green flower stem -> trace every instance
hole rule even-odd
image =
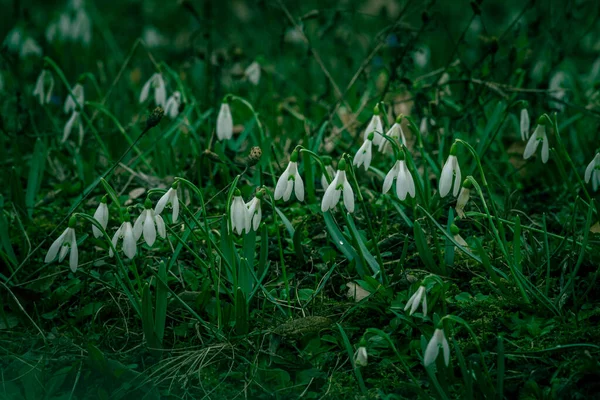
[[[388,278],[386,274],[384,269],[384,265],[378,245],[378,239],[372,226],[369,209],[366,202],[363,197],[355,174],[352,165],[349,155],[345,155],[348,159],[347,162],[348,167],[347,171],[349,172],[353,182],[356,189],[357,196],[363,210],[363,212],[367,221],[367,226],[369,234],[372,239],[374,248],[375,248],[377,260],[379,264],[380,268],[380,272],[383,284],[387,284]],[[346,216],[348,219],[349,217],[347,214]]]

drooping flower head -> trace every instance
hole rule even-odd
[[[425,367],[431,366],[436,359],[439,353],[439,347],[441,344],[443,351],[444,361],[447,367],[449,365],[450,357],[450,349],[449,344],[445,336],[443,329],[437,328],[434,333],[426,348],[424,355],[424,363]]]
[[[217,119],[216,130],[216,134],[219,141],[232,139],[233,134],[233,123],[231,111],[230,106],[228,102],[228,97],[222,101]]]
[[[250,226],[248,222],[249,218],[249,214],[248,209],[245,204],[241,194],[240,190],[236,188],[234,194],[230,209],[230,214],[231,230],[241,236],[244,232],[248,233],[249,229],[245,229]]]
[[[530,158],[536,151],[540,143],[542,143],[542,148],[541,152],[542,162],[545,163],[549,160],[549,144],[546,132],[547,117],[543,116],[538,119],[538,124],[535,129],[532,136],[529,139],[526,146],[524,151],[523,158],[526,159]]]
[[[368,355],[366,347],[361,345],[356,351],[354,355],[354,365],[357,367],[361,367],[359,366],[366,367],[368,364]]]
[[[363,143],[363,144],[359,149],[355,155],[353,161],[353,165],[359,167],[362,165],[364,165],[365,170],[368,170],[372,159],[372,147],[375,133],[371,132]]]
[[[251,82],[254,86],[258,85],[260,80],[261,74],[261,69],[260,64],[256,61],[254,61],[245,69],[244,74],[250,83]]]
[[[129,259],[133,259],[136,254],[137,250],[137,246],[136,241],[134,234],[132,225],[130,221],[131,218],[128,210],[124,216],[123,221],[121,225],[118,229],[113,236],[112,241],[112,246],[109,250],[109,256],[112,257],[114,256],[113,246],[115,249],[117,248],[118,240],[122,238],[123,240],[122,244],[123,252]]]
[[[84,132],[83,122],[81,116],[80,112],[74,110],[71,116],[65,125],[63,132],[63,136],[60,143],[64,143],[69,137],[73,129],[77,129],[79,136],[79,145],[81,146],[83,140]]]
[[[443,167],[439,183],[439,193],[441,198],[445,197],[449,193],[451,188],[453,187],[453,196],[455,197],[458,195],[461,183],[461,173],[459,164],[456,156],[457,150],[457,145],[455,142],[451,147],[450,154]]]
[[[423,316],[427,316],[427,307],[426,290],[426,286],[420,286],[415,292],[409,299],[404,309],[404,312],[410,308],[409,315],[412,315],[417,309],[420,303],[422,303]]]
[[[166,229],[163,218],[152,209],[152,204],[149,198],[146,198],[144,206],[145,208],[136,220],[133,229],[134,237],[137,242],[142,235],[147,245],[151,247],[156,240],[157,230],[160,237],[164,239],[166,236]]]
[[[70,253],[69,265],[72,272],[76,272],[78,265],[78,251],[75,231],[74,229],[76,225],[76,219],[73,215],[69,220],[68,226],[65,230],[51,245],[45,258],[45,263],[49,263],[53,261],[58,254],[59,258],[59,262],[62,262],[68,253]]]
[[[464,218],[465,216],[464,209],[469,200],[470,196],[470,189],[472,188],[472,184],[470,180],[466,179],[463,183],[458,197],[455,209],[460,218]]]
[[[322,200],[321,209],[323,213],[334,208],[338,203],[343,192],[344,205],[351,214],[354,210],[354,193],[346,175],[346,162],[343,156],[338,165],[338,169],[333,180],[326,190]]]
[[[155,214],[161,214],[165,207],[169,204],[172,206],[172,222],[174,223],[177,221],[179,212],[179,204],[177,192],[178,182],[176,181],[171,187],[159,200],[156,205],[155,210]]]
[[[246,204],[248,211],[248,218],[246,222],[246,232],[250,232],[250,229],[257,231],[260,225],[261,220],[262,216],[261,203],[262,198],[264,195],[264,189],[260,189],[256,194],[254,198]]]
[[[107,196],[105,195],[101,200],[94,214],[94,218],[102,227],[105,231],[107,226],[109,218],[109,212],[107,204]],[[92,229],[94,237],[98,238],[102,236],[102,232],[94,225],[92,225]]]
[[[600,152],[597,152],[593,159],[588,165],[585,171],[585,182],[588,183],[592,181],[593,190],[596,191],[600,185]]]
[[[41,72],[37,79],[33,94],[33,95],[37,97],[40,105],[50,103],[52,95],[54,84],[54,80],[53,76],[50,71],[44,68]]]
[[[373,115],[364,133],[364,140],[367,140],[370,134],[373,133],[374,135],[372,142],[377,146],[379,146],[383,140],[384,140],[382,136],[383,132],[383,127],[382,120],[380,114],[379,105],[375,105],[373,112]]]
[[[74,111],[80,111],[84,105],[85,99],[84,92],[84,88],[81,84],[77,83],[72,89],[71,93],[68,95],[64,105],[64,112],[67,114]]]
[[[166,86],[161,73],[154,73],[148,80],[144,85],[140,94],[139,102],[144,103],[149,96],[150,89],[153,88],[154,90],[154,100],[156,105],[162,107],[164,110],[166,103]]]
[[[275,188],[274,197],[275,200],[283,199],[285,201],[289,201],[291,195],[293,189],[296,197],[299,201],[304,201],[304,183],[298,171],[298,167],[297,163],[298,159],[298,151],[296,148],[290,157],[290,161],[286,169],[280,177]]]
[[[388,136],[395,141],[399,141],[403,146],[407,146],[406,138],[402,128],[401,123],[403,115],[399,115],[396,119],[395,123],[391,127],[385,135]],[[379,151],[384,153],[387,149],[389,144],[387,140],[383,139],[379,146]]]
[[[526,107],[527,102],[524,102],[520,112],[520,131],[521,137],[523,141],[529,139],[530,121],[529,115],[528,111]]]
[[[179,91],[175,91],[169,98],[166,103],[164,111],[166,115],[170,117],[171,119],[175,119],[178,115],[181,104],[181,94]]]

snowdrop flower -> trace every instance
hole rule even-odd
[[[231,227],[232,231],[240,235],[246,230],[246,234],[250,231],[245,229],[249,226],[249,211],[244,202],[239,189],[235,189],[233,200],[231,204],[230,211],[230,215]]]
[[[371,133],[375,134],[372,140],[374,145],[379,146],[384,140],[382,136],[383,132],[383,126],[378,105],[375,105],[372,118],[367,127],[364,133],[364,137],[365,141],[366,141]]]
[[[84,89],[81,84],[77,83],[72,89],[72,93],[69,94],[65,102],[64,107],[64,112],[68,114],[69,112],[76,111],[79,107],[83,107],[84,103]]]
[[[63,131],[63,137],[60,143],[64,143],[69,137],[73,128],[78,129],[79,133],[79,145],[81,145],[83,140],[84,132],[83,123],[81,119],[80,112],[74,111],[69,119],[66,124]]]
[[[470,198],[470,190],[472,186],[471,180],[467,179],[463,182],[461,190],[458,197],[455,209],[460,218],[464,218],[465,216],[464,209]]]
[[[413,177],[407,167],[403,152],[401,152],[399,161],[398,159],[395,164],[385,177],[382,190],[383,194],[387,193],[390,189],[393,183],[394,179],[396,179],[396,193],[399,199],[403,201],[406,199],[407,195],[414,198],[415,196],[415,186]]]
[[[42,55],[42,50],[38,43],[32,38],[28,37],[23,43],[20,50],[20,54],[21,58],[24,58],[31,55],[35,56],[39,56],[38,57]]]
[[[68,226],[65,230],[51,245],[45,258],[45,263],[51,263],[56,257],[58,253],[59,257],[59,262],[62,262],[68,253],[70,252],[69,265],[72,272],[76,272],[78,265],[78,251],[75,231],[74,229],[76,221],[75,217],[71,216]]]
[[[568,83],[568,76],[562,71],[556,71],[552,76],[549,83],[549,91],[550,96],[559,101],[553,101],[549,104],[560,111],[564,111],[565,105],[561,102],[566,95],[566,91],[564,89]]]
[[[50,102],[52,96],[52,92],[54,85],[54,81],[53,76],[48,70],[44,68],[41,72],[37,79],[33,95],[38,97],[40,105],[46,104]]]
[[[405,135],[401,126],[401,121],[403,117],[402,115],[397,117],[395,122],[385,135],[388,136],[394,140],[399,140],[402,145],[406,146],[406,140]],[[379,151],[383,153],[387,149],[389,144],[387,140],[383,139],[379,146]]]
[[[259,84],[261,73],[261,68],[258,62],[254,61],[245,69],[244,74],[248,80],[250,82],[255,86]]]
[[[67,12],[63,12],[60,16],[58,20],[53,22],[49,24],[46,30],[46,38],[48,42],[54,42],[55,39],[66,40],[70,37],[71,27],[71,20]]]
[[[585,171],[585,181],[587,184],[591,180],[592,182],[593,190],[596,191],[600,185],[600,152],[597,152],[594,158],[588,165]]]
[[[177,192],[178,183],[176,181],[172,186],[159,200],[156,205],[155,210],[155,214],[161,214],[164,209],[166,205],[171,204],[172,208],[172,222],[174,223],[177,221],[179,212],[179,204]]]
[[[144,103],[149,96],[150,89],[153,88],[154,90],[154,101],[156,105],[165,108],[166,100],[166,88],[165,83],[161,74],[159,73],[154,73],[148,80],[144,85],[140,94],[139,102]]]
[[[221,105],[217,119],[216,132],[218,140],[228,140],[232,138],[233,134],[233,124],[231,110],[228,102],[225,99],[221,104]]]
[[[84,8],[79,8],[76,12],[75,16],[71,22],[70,29],[70,36],[73,41],[81,41],[82,44],[86,46],[90,46],[92,30],[91,21],[87,13]]]
[[[338,169],[333,180],[326,190],[322,200],[321,209],[323,213],[334,208],[338,203],[343,191],[343,198],[346,209],[351,213],[354,211],[354,194],[351,186],[346,177],[346,162],[343,157],[338,164]]]
[[[544,116],[539,118],[538,123],[532,135],[529,139],[526,146],[524,151],[523,158],[526,159],[530,158],[536,151],[541,141],[542,143],[542,148],[541,152],[542,162],[545,163],[548,161],[549,155],[549,144],[548,139],[546,133],[546,127],[544,119],[543,121]]]
[[[275,188],[274,197],[275,200],[283,199],[283,201],[289,201],[291,195],[293,189],[297,198],[300,202],[304,200],[304,183],[298,171],[297,161],[298,157],[298,151],[294,150],[290,158],[290,161],[286,169],[280,177]]]
[[[261,200],[264,194],[264,190],[259,190],[254,198],[249,202],[245,204],[248,210],[248,216],[245,228],[247,233],[250,232],[251,227],[255,232],[259,227],[262,217],[261,204]]]
[[[168,44],[169,40],[159,31],[155,27],[151,26],[146,26],[141,36],[147,48],[156,48],[164,46]]]
[[[328,177],[329,176],[331,180],[335,174],[335,171],[331,164],[328,164],[324,166],[327,173]],[[326,174],[324,172],[321,177],[321,185],[324,191],[325,190],[326,190],[329,185]],[[329,159],[329,163],[331,162]]]
[[[130,216],[128,212],[125,215],[125,220],[115,233],[112,239],[112,246],[109,250],[109,256],[112,257],[114,256],[113,247],[116,249],[119,239],[123,238],[123,245],[122,243],[123,252],[130,260],[136,255],[137,249],[136,241],[133,230],[130,220]]]
[[[362,346],[360,346],[356,351],[354,355],[354,363],[355,367],[363,366],[363,367],[368,365],[368,355],[366,347]]]
[[[427,315],[427,307],[426,290],[425,286],[420,286],[416,292],[410,297],[403,311],[410,309],[409,315],[412,315],[417,309],[419,304],[422,302],[423,317]]]
[[[425,367],[430,366],[436,359],[439,353],[439,346],[441,345],[443,349],[444,360],[447,367],[449,365],[450,357],[450,349],[449,344],[445,336],[443,329],[437,328],[434,333],[426,348],[424,355],[424,363]]]
[[[170,117],[171,119],[175,119],[179,113],[181,102],[181,94],[179,91],[175,91],[169,98],[166,103],[164,111],[166,115]]]
[[[443,167],[439,183],[439,189],[440,197],[445,197],[449,192],[454,185],[453,194],[455,198],[459,192],[461,182],[461,173],[458,161],[456,155],[457,149],[457,145],[453,144],[450,150],[450,154]]]
[[[145,208],[136,220],[133,227],[134,239],[135,237],[136,243],[142,235],[147,245],[151,247],[154,243],[156,239],[157,231],[159,236],[164,239],[166,236],[166,228],[162,217],[151,208],[152,205],[150,200],[146,199],[144,207]]]
[[[469,246],[468,244],[460,234],[460,230],[455,224],[451,224],[450,228],[450,232],[453,236],[453,239],[459,244],[463,247],[468,248]]]
[[[521,110],[520,115],[520,131],[522,140],[524,141],[529,138],[530,122],[529,114],[527,108],[523,107]]]
[[[107,196],[104,196],[98,206],[93,216],[99,223],[105,231],[107,226],[109,218],[109,212],[107,204]],[[94,237],[98,238],[102,236],[102,232],[94,225],[92,225],[92,229]]]
[[[367,138],[363,143],[363,144],[357,152],[353,160],[353,165],[359,166],[364,165],[365,170],[368,170],[372,159],[372,146],[374,137],[374,133],[370,133]]]

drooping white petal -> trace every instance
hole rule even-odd
[[[336,191],[337,182],[339,177],[339,170],[331,183],[327,188],[324,195],[322,200],[321,207],[322,212],[325,212],[332,208],[331,203]]]
[[[450,349],[449,344],[443,332],[444,331],[441,331],[442,337],[441,341],[442,345],[444,358],[445,364],[447,366],[449,365],[450,357]]]
[[[154,218],[157,228],[158,235],[162,238],[166,238],[166,229],[164,221],[162,217],[154,212],[154,214],[153,212]]]
[[[79,113],[76,111],[74,111],[64,127],[63,136],[61,142],[62,143],[63,143],[67,140],[71,133],[72,129],[74,125],[77,121]]]
[[[282,174],[278,180],[275,188],[274,195],[274,199],[277,200],[281,199],[286,191],[288,186],[289,172],[289,164],[286,169]]]
[[[231,139],[233,135],[233,123],[231,111],[228,103],[222,103],[217,119],[217,123],[216,130],[217,137],[219,141]]]
[[[358,367],[358,366],[362,366],[364,367],[368,365],[368,354],[366,349],[363,345],[357,349],[357,350],[354,355],[354,365]]]
[[[106,203],[100,202],[100,203],[94,214],[94,219],[99,222],[103,229],[106,229],[107,224],[109,218],[108,207]],[[102,236],[101,231],[94,225],[92,225],[92,229],[94,237],[98,238]]]
[[[543,163],[547,163],[547,162],[549,158],[549,141],[544,131],[542,142],[542,148],[541,152],[542,160]]]
[[[383,194],[386,194],[391,188],[393,184],[393,180],[397,178],[400,167],[400,160],[397,160],[393,167],[390,170],[385,177],[382,190]]]
[[[261,74],[261,70],[260,66],[258,62],[254,61],[247,67],[244,73],[248,80],[249,81],[254,85],[258,85],[260,78]]]
[[[453,195],[455,198],[458,194],[461,186],[461,172],[460,167],[458,163],[458,161],[456,157],[454,157],[453,164],[454,176],[454,180]]]
[[[147,244],[151,247],[154,243],[156,239],[156,229],[154,219],[152,215],[152,210],[146,210],[145,209],[146,213],[143,225],[143,237]]]
[[[584,179],[586,183],[589,183],[590,179],[592,176],[592,172],[594,171],[596,164],[596,157],[594,157],[594,158],[588,165],[585,171]]]
[[[447,160],[443,167],[439,183],[439,191],[440,197],[444,197],[448,194],[450,190],[452,185],[453,175],[453,170],[452,159],[456,156],[450,155]]]
[[[354,195],[353,190],[349,182],[345,179],[344,182],[343,190],[343,194],[344,204],[346,208],[350,213],[354,212]]]
[[[304,183],[302,179],[302,178],[298,172],[296,172],[294,183],[294,190],[296,197],[300,202],[304,201]]]
[[[174,188],[170,188],[159,200],[156,205],[155,209],[155,213],[160,215],[171,198],[171,194]]]
[[[136,240],[133,234],[133,230],[130,222],[125,222],[123,230],[123,252],[129,259],[133,259],[136,253],[137,248],[136,245]]]
[[[113,257],[114,255],[113,247],[116,249],[117,244],[122,232],[123,224],[122,224],[115,233],[111,241],[112,243],[112,247],[109,248],[109,257]]]
[[[151,78],[146,81],[142,88],[139,99],[139,103],[143,103],[148,99],[150,88],[152,84],[154,75]]]
[[[424,355],[424,366],[427,367],[433,363],[437,357],[439,353],[438,329],[437,328],[433,335],[426,348]]]
[[[51,245],[45,258],[45,263],[49,263],[53,261],[56,257],[69,231],[68,232],[68,227]]]
[[[238,234],[241,235],[249,224],[247,224],[248,214],[248,210],[241,196],[234,196],[232,203],[230,212],[231,216],[231,222],[232,230]]]
[[[254,231],[257,231],[260,225],[260,224],[262,217],[262,212],[260,202],[259,202],[255,213],[253,217],[253,225],[252,227]]]
[[[177,220],[178,220],[179,210],[180,209],[177,192],[178,191],[174,190],[171,198],[172,212],[172,220],[174,224]]]
[[[143,225],[145,221],[147,213],[147,209],[144,209],[138,217],[135,222],[133,228],[133,234],[136,241],[142,236],[143,230]]]
[[[526,108],[522,108],[524,109],[521,109],[520,118],[520,129],[521,137],[523,141],[529,138],[530,121],[529,114]]]
[[[165,108],[165,114],[169,116],[171,119],[175,119],[179,113],[179,109],[181,102],[181,95],[179,91],[175,91],[169,98],[166,103]]]
[[[166,102],[166,86],[163,79],[161,74],[157,73],[156,72],[154,82],[154,90],[155,104],[162,107],[164,110]]]
[[[293,179],[288,179],[287,185],[283,194],[283,200],[285,201],[289,201],[290,198],[294,187],[294,183]]]
[[[526,146],[523,154],[523,158],[526,159],[530,158],[535,152],[536,151],[539,144],[538,135],[538,130],[540,129],[540,125],[539,124],[534,133],[529,139]]]

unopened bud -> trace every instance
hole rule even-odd
[[[146,121],[146,128],[148,129],[152,128],[158,124],[164,116],[164,112],[163,108],[159,106],[160,107],[156,107],[148,117]]]
[[[261,159],[262,155],[262,150],[259,146],[255,146],[253,147],[252,147],[247,158],[246,163],[247,167],[251,167],[259,163]]]
[[[211,160],[215,162],[221,162],[220,156],[213,152],[208,149],[207,148],[204,152],[204,156]]]

